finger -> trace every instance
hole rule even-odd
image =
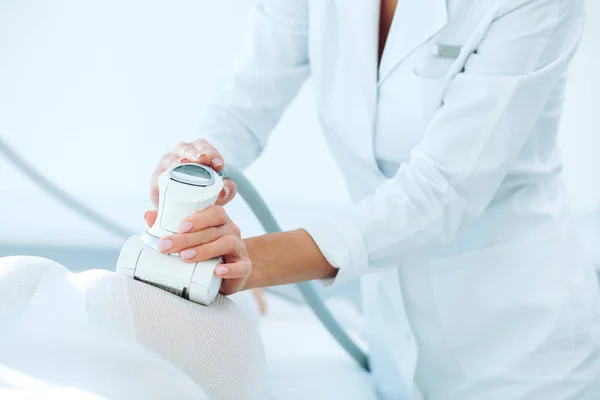
[[[154,172],[159,174],[169,169],[174,166],[179,164],[180,157],[172,153],[168,153],[164,155],[163,155],[157,168]]]
[[[241,240],[240,239],[230,235],[225,235],[212,242],[184,250],[180,253],[180,257],[186,262],[199,262],[218,257],[223,257],[226,262],[230,260],[237,260],[245,249]]]
[[[229,295],[237,293],[243,289],[246,279],[244,278],[237,279],[223,279],[219,292],[224,295]]]
[[[224,205],[230,202],[234,198],[237,193],[237,187],[234,181],[225,178],[224,182],[224,186],[216,202],[217,205]]]
[[[154,188],[151,184],[151,189],[150,193],[151,201],[153,205],[158,207],[159,199],[159,190]]]
[[[239,261],[231,263],[225,263],[220,265],[215,268],[215,274],[220,277],[224,279],[229,279],[244,278],[249,276],[252,270],[252,265],[250,259],[244,259]]]
[[[194,142],[194,146],[198,151],[200,153],[206,155],[209,161],[206,165],[210,165],[215,171],[219,171],[223,168],[224,162],[223,158],[216,148],[209,143],[202,139],[199,139]]]
[[[180,229],[184,232],[196,232],[212,227],[220,226],[226,224],[229,220],[229,216],[223,207],[218,205],[213,205],[201,210],[184,220],[181,224]]]
[[[209,156],[198,149],[192,144],[183,142],[179,142],[176,146],[173,151],[173,155],[179,159],[184,158],[188,159],[194,162],[198,162],[207,165],[210,161]]]
[[[144,214],[144,218],[147,225],[150,227],[155,223],[157,217],[158,211],[156,210],[149,210]]]
[[[255,288],[257,289],[252,289],[253,294],[258,304],[261,316],[262,315],[266,315],[267,311],[267,304],[264,295],[264,289],[260,288]]]
[[[151,198],[154,205],[157,206],[158,204],[159,190],[158,179],[159,175],[173,166],[179,164],[179,158],[171,153],[168,153],[162,156],[156,168],[151,177],[150,192]]]
[[[172,243],[170,248],[168,249],[170,253],[180,252],[186,249],[194,248],[198,246],[212,242],[224,236],[229,235],[240,237],[238,227],[232,223],[230,223],[217,227],[211,227],[197,232],[183,233],[162,238],[165,240],[171,240]]]

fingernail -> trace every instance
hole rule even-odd
[[[186,222],[181,223],[179,227],[179,232],[182,233],[188,232],[191,231],[192,227],[192,223],[188,221],[184,221]]]
[[[216,168],[224,164],[222,162],[220,159],[216,158],[215,157],[212,161],[213,168],[214,167]]]
[[[184,260],[193,258],[196,254],[196,251],[192,249],[187,249],[180,252],[180,254],[181,258],[184,259]]]
[[[149,210],[145,212],[144,214],[144,218],[145,220],[149,212]]]
[[[173,241],[168,239],[162,239],[158,242],[157,246],[160,251],[165,251],[171,249],[173,246]]]
[[[230,191],[229,187],[227,186],[225,186],[224,189],[224,193],[225,193],[224,197],[227,198],[229,197]]]
[[[226,275],[229,271],[227,267],[221,266],[219,267],[217,267],[217,273],[220,275]]]

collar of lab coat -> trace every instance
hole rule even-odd
[[[370,82],[371,86],[382,83],[393,70],[400,63],[415,49],[421,44],[432,37],[448,23],[448,13],[446,0],[399,0],[388,36],[378,72],[377,64],[380,0],[335,0],[341,28],[344,36],[349,38],[353,44],[354,50],[354,57],[352,61],[358,64],[362,80]]]
[[[384,50],[379,68],[377,64],[380,0],[334,0],[339,20],[342,37],[347,39],[351,48],[351,58],[347,61],[354,64],[359,75],[359,81],[365,100],[371,127],[375,116],[378,87],[393,71],[396,67],[420,45],[431,38],[443,28],[448,23],[448,13],[446,0],[399,0]]]

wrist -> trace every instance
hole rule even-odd
[[[295,283],[304,281],[334,277],[338,270],[329,264],[310,235],[302,229],[292,231],[275,233],[244,239],[252,266],[252,271],[244,286],[244,290],[253,288]]]
[[[261,236],[253,237],[245,239],[244,240],[248,253],[250,259],[252,264],[252,270],[250,275],[246,281],[244,285],[243,290],[252,289],[266,286],[263,282],[266,280],[261,275],[261,273],[264,269],[261,264],[260,256],[262,252],[260,248],[261,240],[264,235]]]

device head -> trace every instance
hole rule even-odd
[[[221,285],[222,279],[214,274],[215,268],[221,263],[221,259],[217,258],[195,263],[185,263],[178,257],[163,254],[148,246],[137,236],[132,236],[125,242],[118,259],[116,273],[143,282],[170,292],[178,296],[203,305],[210,305],[218,293]]]

